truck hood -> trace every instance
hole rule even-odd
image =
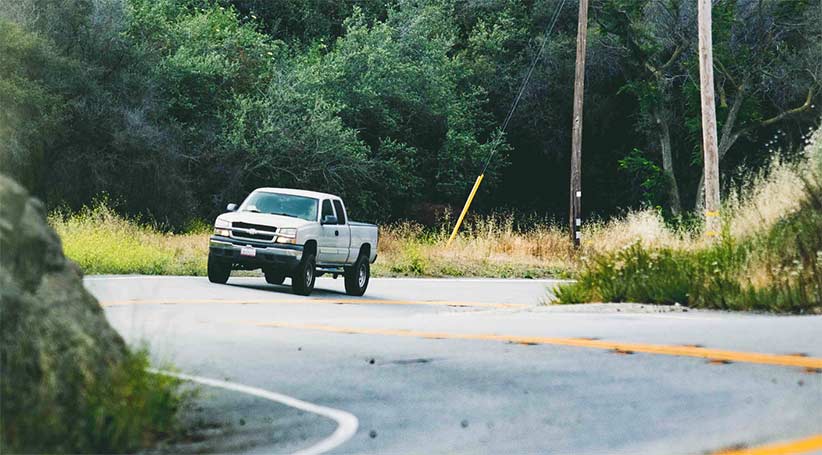
[[[242,222],[267,226],[278,228],[298,228],[311,222],[297,218],[271,214],[248,212],[228,212],[220,215],[218,218],[231,222]]]

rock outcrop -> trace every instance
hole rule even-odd
[[[88,419],[89,390],[127,355],[124,342],[108,323],[99,304],[84,288],[79,268],[64,257],[59,237],[47,223],[43,204],[10,178],[0,175],[0,369],[0,415],[2,419],[2,441],[0,451],[67,451],[77,446],[77,427],[88,426],[79,420]]]

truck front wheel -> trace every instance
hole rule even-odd
[[[231,264],[217,259],[210,255],[209,254],[207,266],[207,273],[209,281],[213,283],[225,284],[230,276],[231,272]]]
[[[292,278],[292,288],[295,294],[308,296],[313,290],[315,283],[316,275],[315,277],[316,267],[314,254],[308,253],[303,258],[299,265],[297,266]]]
[[[362,296],[366,291],[370,278],[370,264],[368,256],[362,254],[359,257],[353,266],[345,268],[345,287],[347,295],[358,296]]]

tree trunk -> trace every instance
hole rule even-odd
[[[663,119],[658,110],[654,110],[654,115],[655,121],[659,128],[659,136],[663,167],[663,171],[667,181],[669,205],[671,212],[675,216],[680,214],[682,210],[680,196],[673,163],[671,139],[667,119]]]

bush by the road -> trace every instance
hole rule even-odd
[[[43,205],[12,180],[0,175],[0,312],[0,396],[1,436],[0,452],[99,453],[135,452],[175,430],[176,414],[182,402],[175,381],[146,372],[148,361],[146,352],[130,352],[122,339],[109,325],[99,304],[83,287],[80,269],[64,257],[59,238],[46,222]]]
[[[730,214],[718,242],[680,239],[650,245],[637,240],[623,248],[594,254],[583,260],[578,282],[558,289],[557,296],[560,303],[579,303],[600,301],[661,303],[668,304],[679,303],[696,307],[735,310],[754,310],[799,313],[822,313],[822,130],[819,130],[806,149],[807,159],[795,166],[775,165],[771,172],[746,191],[746,196],[730,200],[725,211]]]

